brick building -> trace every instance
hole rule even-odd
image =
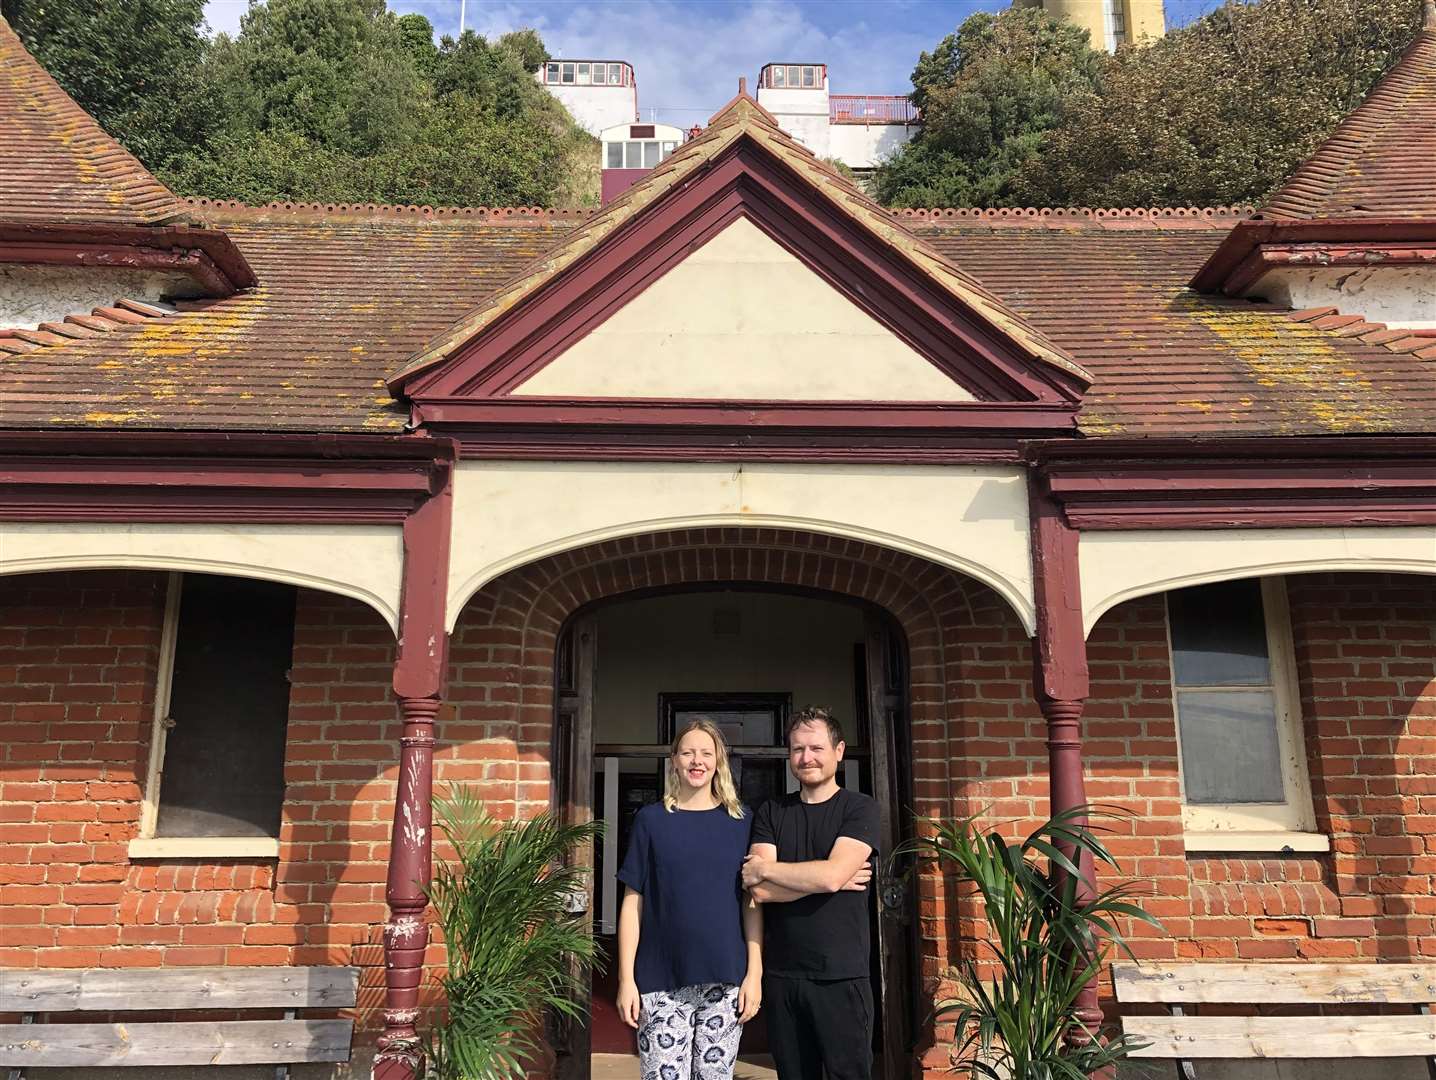
[[[558,807],[611,820],[588,899],[599,934],[612,929],[612,875],[627,812],[653,794],[655,748],[687,710],[723,712],[752,798],[784,785],[774,732],[786,708],[821,699],[851,722],[853,752],[843,780],[880,798],[890,845],[926,816],[986,811],[1014,827],[1090,798],[1133,811],[1113,846],[1168,932],[1135,932],[1144,959],[1415,962],[1436,946],[1436,183],[1413,139],[1436,128],[1436,26],[1424,30],[1369,98],[1263,210],[885,212],[810,155],[744,96],[601,212],[235,204],[176,199],[68,100],[0,21],[0,327],[0,525],[0,979],[31,968],[356,965],[361,971],[354,1054],[387,1080],[412,1075],[405,1048],[431,999],[423,973],[444,959],[424,920],[431,784],[473,783],[500,817]],[[926,876],[876,889],[883,1075],[938,1074],[947,1059],[926,1007],[981,923],[948,881]],[[581,1078],[612,1031],[600,982],[591,1027],[553,1045],[553,1073]]]

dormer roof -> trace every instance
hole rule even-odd
[[[1333,265],[1410,264],[1430,262],[1436,243],[1436,0],[1425,0],[1423,23],[1412,42],[1361,103],[1259,211],[1236,226],[1190,283],[1200,291],[1243,295],[1273,267],[1287,265]]]
[[[1436,220],[1436,4],[1426,3],[1422,28],[1391,69],[1381,78],[1370,93],[1255,216],[1281,222],[1369,216],[1384,218]]]
[[[5,19],[0,16],[0,220],[13,222],[74,223],[78,222],[129,225],[151,225],[191,220],[177,197],[74,102],[27,50]]]
[[[146,269],[181,274],[193,280],[199,296],[224,297],[257,284],[251,268],[226,234],[208,226],[68,96],[25,47],[9,23],[0,16],[0,264]]]

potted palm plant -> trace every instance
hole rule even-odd
[[[955,1022],[954,1071],[984,1080],[1082,1080],[1111,1066],[1142,1045],[1113,1030],[1090,1030],[1078,1011],[1079,993],[1100,971],[1114,949],[1131,953],[1120,931],[1122,919],[1136,919],[1161,929],[1160,923],[1134,903],[1135,885],[1125,881],[1089,896],[1079,886],[1079,864],[1089,858],[1116,870],[1116,863],[1088,822],[1116,815],[1084,806],[1053,817],[1015,844],[1006,840],[993,828],[983,828],[976,817],[930,822],[928,832],[905,849],[937,862],[941,871],[971,884],[981,898],[990,935],[980,955],[966,957],[953,973],[959,994],[938,1004],[935,1018]]]
[[[440,980],[447,1004],[427,1041],[425,1075],[436,1080],[520,1080],[539,1051],[543,1015],[547,1010],[576,1019],[575,990],[599,957],[584,914],[574,914],[570,900],[585,887],[586,867],[573,865],[572,854],[587,847],[600,830],[597,823],[571,825],[548,813],[523,821],[496,822],[487,815],[481,799],[469,788],[458,786],[433,801],[436,825],[454,848],[456,858],[438,865],[427,892],[447,946],[447,968]]]

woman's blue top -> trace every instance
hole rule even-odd
[[[661,802],[644,806],[636,816],[618,879],[643,897],[640,937],[635,964],[635,979],[640,993],[674,990],[690,986],[715,983],[739,984],[746,974],[747,960],[742,928],[741,863],[748,850],[752,815],[745,810],[744,818],[734,820],[722,806],[708,811],[666,811]]]

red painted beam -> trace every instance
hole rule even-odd
[[[150,227],[109,225],[43,225],[0,223],[0,263],[31,263],[101,267],[127,267],[184,273],[195,279],[210,297],[224,297],[257,285],[257,277],[232,240],[220,230],[184,225]]]
[[[31,521],[257,522],[399,524],[446,482],[458,450],[450,441],[421,437],[247,436],[232,438],[207,434],[0,432],[0,520]]]
[[[1269,246],[1312,245],[1338,245],[1381,249],[1404,246],[1415,248],[1436,246],[1436,222],[1402,219],[1349,217],[1296,221],[1279,221],[1254,218],[1238,223],[1189,282],[1191,288],[1201,292],[1240,295],[1269,268],[1260,257],[1262,249]]]
[[[1070,525],[1082,529],[1282,527],[1429,524],[1436,520],[1436,438],[1389,437],[1222,440],[1210,442],[1111,440],[1032,447],[1030,459]]]

